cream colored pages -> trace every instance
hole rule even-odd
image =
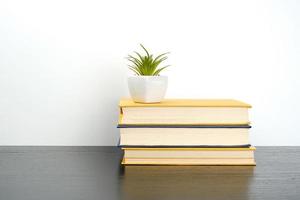
[[[186,145],[190,146],[207,145],[217,146],[218,145],[226,146],[239,145],[245,145],[250,143],[249,138],[249,128],[120,128],[120,145],[134,145],[138,146],[141,145],[171,145],[175,146]]]
[[[254,152],[250,150],[248,151],[225,151],[227,150],[221,151],[204,151],[206,150],[201,151],[187,150],[183,151],[179,150],[166,150],[162,151],[152,150],[125,150],[124,158],[129,158],[253,158],[254,156]]]
[[[133,165],[256,165],[255,160],[253,159],[123,159],[122,164],[128,165],[132,164]]]
[[[122,115],[121,119],[120,124],[249,124],[248,112],[248,108],[232,107],[234,108],[219,107],[221,108],[201,107],[123,107],[122,110]]]

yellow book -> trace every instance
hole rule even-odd
[[[191,127],[183,126],[177,127],[171,126],[155,127],[151,126],[145,127],[138,126],[140,127],[125,126],[126,127],[132,127],[130,128],[122,128],[123,126],[120,125],[120,143],[119,145],[124,147],[128,146],[133,147],[133,146],[138,147],[157,146],[166,147],[174,146],[181,147],[238,147],[248,147],[250,144],[250,136],[249,132],[250,126],[233,126],[229,127],[229,126],[218,127],[214,126],[209,127],[197,126],[189,126]]]
[[[129,99],[124,98],[119,102],[120,110],[120,117],[119,124],[122,125],[245,125],[249,124],[248,111],[251,105],[237,100],[227,99],[167,99],[159,103],[144,104],[142,103],[136,103]]]
[[[128,165],[132,164],[151,165],[255,165],[254,155],[255,147],[250,147],[248,148],[123,148],[124,152],[124,156],[122,164]]]
[[[253,159],[202,159],[126,159],[124,158],[121,163],[123,165],[161,165],[166,166],[170,165],[172,166],[176,165],[189,166],[195,165],[199,166],[203,165],[204,166],[255,166],[256,164],[255,160]]]

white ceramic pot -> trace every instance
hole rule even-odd
[[[161,102],[163,99],[165,95],[167,89],[168,79],[166,76],[130,76],[132,77],[128,77],[128,85],[131,97],[132,97],[133,101],[143,103],[154,103]]]

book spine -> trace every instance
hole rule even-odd
[[[159,125],[132,125],[122,124],[118,124],[117,128],[251,128],[251,126],[249,125],[183,125],[185,124],[179,125]]]

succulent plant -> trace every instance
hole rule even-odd
[[[151,54],[149,52],[141,43],[140,45],[145,52],[146,53],[145,55],[141,55],[141,54],[135,51],[134,50],[135,56],[132,55],[128,55],[127,60],[131,63],[128,65],[129,69],[133,71],[136,75],[141,76],[159,76],[160,72],[170,66],[170,65],[165,66],[163,67],[159,67],[163,61],[165,61],[168,57],[166,56],[169,52],[161,54],[155,57]]]

